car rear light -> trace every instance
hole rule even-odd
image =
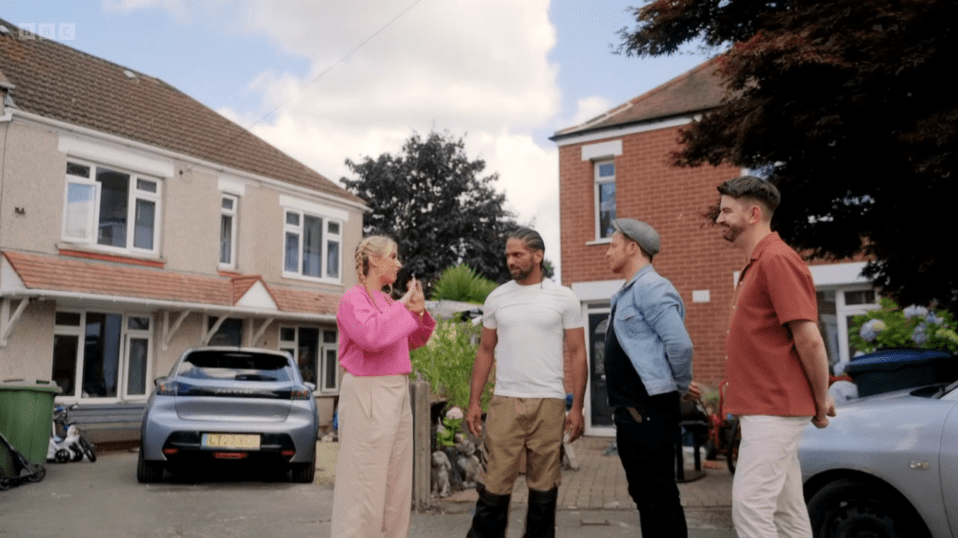
[[[282,450],[281,453],[282,457],[283,456],[291,457],[295,455],[295,450]]]
[[[173,381],[167,381],[158,384],[156,390],[156,394],[173,396],[194,395],[202,395],[202,391],[198,390],[195,386],[186,383]]]
[[[312,391],[305,387],[290,390],[289,394],[291,400],[307,400],[312,398]]]
[[[250,455],[248,453],[240,452],[214,452],[213,454],[214,458],[221,459],[227,459],[234,460],[245,459]]]
[[[173,396],[177,395],[177,387],[178,383],[174,382],[163,382],[158,384],[155,393],[158,395],[168,395]]]
[[[162,452],[167,455],[173,455],[178,453],[179,449],[175,448],[166,448],[162,449]]]

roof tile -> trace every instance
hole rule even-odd
[[[554,139],[586,132],[600,130],[611,127],[697,113],[716,107],[720,104],[725,94],[724,88],[718,75],[719,61],[717,56],[659,86],[616,107],[605,113],[582,124],[558,131],[554,134]]]

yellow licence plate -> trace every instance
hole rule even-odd
[[[223,448],[253,450],[259,450],[260,446],[260,435],[229,434],[213,433],[204,433],[201,442],[203,447],[214,448]]]

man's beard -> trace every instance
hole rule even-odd
[[[722,237],[730,243],[734,243],[736,239],[740,236],[743,230],[732,226],[728,226],[723,232]]]
[[[527,269],[517,268],[511,271],[513,277],[517,282],[525,280],[526,278],[530,276],[533,269],[533,266],[530,265]]]

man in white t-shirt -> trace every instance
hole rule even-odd
[[[488,467],[478,489],[479,497],[472,526],[467,536],[477,538],[505,536],[510,497],[518,474],[522,455],[526,456],[526,480],[529,490],[525,537],[553,537],[555,533],[555,512],[561,466],[560,461],[563,432],[568,433],[570,443],[582,434],[584,425],[583,402],[587,378],[583,320],[580,303],[569,289],[543,277],[544,244],[540,235],[529,228],[521,228],[510,234],[506,247],[506,260],[514,280],[495,289],[488,297],[483,308],[483,330],[473,369],[470,402],[466,422],[474,436],[482,433],[480,398],[494,361],[497,367],[494,394],[489,406],[484,442],[488,453]],[[563,353],[564,344],[569,350],[574,403],[569,413],[565,413],[564,365]]]

